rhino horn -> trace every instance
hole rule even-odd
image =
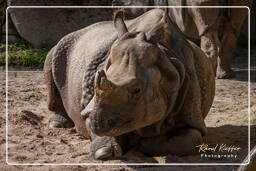
[[[95,84],[96,90],[109,90],[113,89],[114,86],[113,83],[108,80],[104,70],[100,70],[99,72],[98,70],[95,76]]]
[[[123,36],[124,34],[128,32],[128,30],[124,21],[124,9],[119,9],[121,10],[118,10],[115,12],[113,22],[114,20],[114,25],[116,29],[118,32],[118,36],[119,38]]]

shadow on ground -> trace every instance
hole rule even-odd
[[[199,148],[195,146],[197,154],[189,156],[185,156],[181,157],[171,155],[165,156],[153,157],[149,157],[137,151],[128,152],[125,156],[126,156],[122,162],[127,163],[171,163],[228,163],[242,163],[248,154],[248,126],[241,126],[226,125],[218,127],[209,127],[207,136],[204,139],[204,143],[211,147],[219,146],[215,152],[210,152],[210,151],[206,153],[202,152],[199,153]],[[214,158],[209,158],[201,157],[201,154],[209,154],[207,155],[216,154],[231,154],[238,156],[235,158],[220,158],[222,159]],[[251,128],[251,148],[256,145],[256,127],[254,124]],[[221,151],[219,147],[223,144],[227,147],[239,147],[241,150],[226,151],[223,147]]]

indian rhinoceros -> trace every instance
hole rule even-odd
[[[230,63],[230,59],[235,48],[240,32],[241,27],[249,11],[245,8],[200,8],[200,6],[246,6],[251,7],[253,0],[219,0],[221,1],[213,0],[113,0],[112,3],[116,6],[197,6],[197,8],[167,8],[169,15],[173,21],[177,24],[181,31],[187,36],[194,39],[200,39],[201,45],[202,50],[206,53],[208,57],[211,57],[216,64],[216,78],[231,78],[235,76],[235,74],[231,68]],[[128,17],[133,17],[141,15],[144,11],[150,10],[150,8],[127,8],[126,11]]]
[[[49,127],[65,127],[72,119],[78,132],[91,140],[91,153],[97,159],[107,159],[121,156],[133,147],[149,155],[164,154],[186,155],[191,153],[197,144],[201,143],[203,137],[207,132],[204,120],[213,102],[215,91],[215,80],[213,66],[200,48],[185,38],[179,30],[171,21],[164,11],[160,9],[154,9],[132,20],[123,21],[123,11],[118,11],[114,18],[114,24],[110,21],[97,23],[88,27],[65,36],[49,53],[45,62],[44,70],[48,94],[48,108],[57,115],[49,122]]]

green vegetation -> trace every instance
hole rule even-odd
[[[8,65],[11,66],[39,67],[42,67],[44,63],[45,58],[47,54],[50,49],[48,48],[36,48],[34,47],[29,43],[23,40],[20,40],[16,42],[16,43],[8,45]],[[5,48],[6,50],[5,44],[0,44],[0,66],[5,65],[6,59],[5,52]]]

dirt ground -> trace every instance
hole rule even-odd
[[[96,164],[103,162],[92,160],[89,154],[89,150],[90,142],[77,134],[73,128],[67,129],[49,130],[47,124],[51,113],[47,110],[46,101],[47,96],[42,71],[10,71],[8,74],[8,94],[9,98],[8,103],[8,162],[13,164],[36,163],[54,164],[73,163],[77,164],[73,166],[9,166],[5,164],[6,146],[5,127],[6,123],[5,112],[5,72],[1,69],[0,76],[0,139],[0,162],[1,160],[0,170],[40,170],[44,171],[53,170],[71,171],[76,170],[137,170],[141,171],[152,170],[190,170],[194,171],[199,170],[215,170],[219,171],[223,170],[227,171],[235,170],[238,166],[233,165],[219,166],[125,166],[100,166]],[[242,162],[248,152],[248,71],[244,55],[241,53],[234,61],[233,67],[237,75],[236,79],[228,80],[216,80],[216,95],[214,103],[206,119],[206,124],[208,128],[208,133],[203,141],[210,146],[218,144],[226,144],[242,148],[238,151],[233,153],[238,158],[223,158],[221,159],[201,157],[201,153],[196,155],[181,157],[169,155],[150,158],[135,152],[129,152],[122,160],[107,161],[103,163],[127,163],[131,162],[142,163],[199,163],[237,163]],[[256,104],[256,66],[252,61],[251,80],[251,118],[255,118]],[[256,145],[256,121],[251,124],[251,142],[252,146]],[[78,164],[93,163],[97,166],[78,166]]]

